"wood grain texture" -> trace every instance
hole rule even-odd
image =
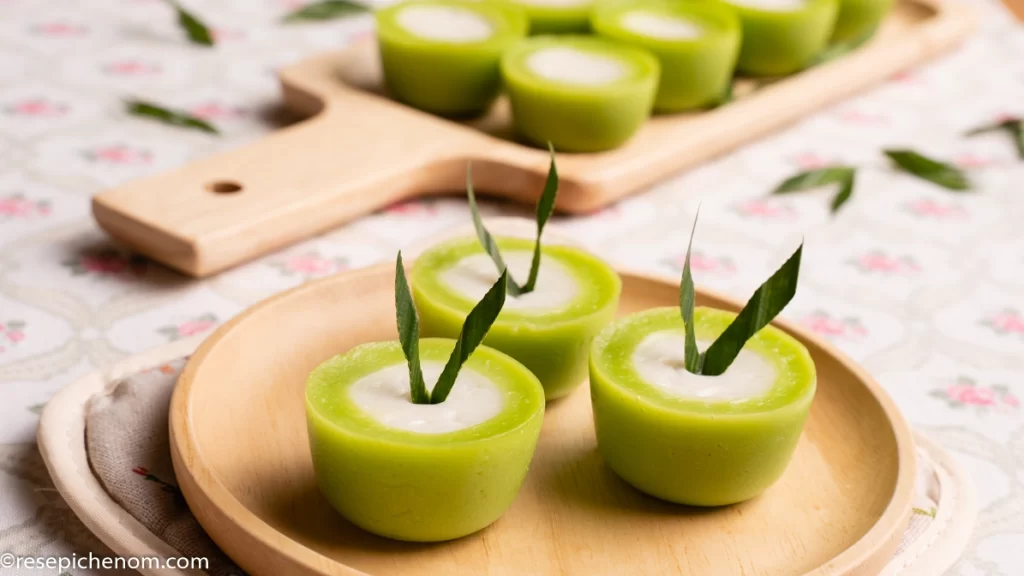
[[[1024,22],[1024,0],[1003,0],[1004,4],[1015,17],[1019,21]]]
[[[515,141],[506,104],[500,101],[486,117],[462,124],[438,118],[392,102],[382,95],[371,44],[304,60],[280,73],[286,106],[313,118],[243,147],[101,193],[93,199],[94,218],[112,236],[133,249],[189,275],[206,276],[316,234],[405,198],[462,191],[466,162],[473,162],[480,192],[532,203],[541,190],[548,163],[547,153]],[[701,113],[656,116],[624,147],[600,154],[560,154],[559,165],[563,184],[557,208],[577,214],[595,210],[667,177],[789,124],[810,113],[954,47],[975,28],[975,10],[955,0],[901,0],[873,40],[850,55],[790,77],[744,96],[725,106]],[[217,183],[242,187],[235,193],[215,193]]]
[[[875,575],[894,553],[910,516],[915,476],[914,442],[908,427],[889,396],[859,366],[787,322],[776,323],[806,344],[817,366],[819,383],[811,414],[793,460],[782,479],[759,498],[731,507],[701,509],[665,504],[633,490],[604,466],[596,449],[587,386],[548,407],[537,452],[524,487],[506,516],[480,533],[445,544],[409,544],[386,540],[356,529],[333,510],[315,486],[305,423],[304,394],[305,378],[315,365],[362,342],[395,338],[392,266],[388,264],[316,281],[270,299],[221,327],[193,356],[175,390],[170,413],[171,448],[177,478],[193,512],[221,548],[254,576],[391,574],[516,575],[686,574],[691,575]],[[624,272],[621,314],[677,302],[677,282]],[[697,304],[738,310],[736,303],[700,290]]]

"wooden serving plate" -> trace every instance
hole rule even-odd
[[[382,539],[355,528],[332,509],[315,485],[305,423],[304,392],[306,375],[319,363],[364,341],[396,339],[391,263],[310,283],[255,306],[215,332],[192,357],[175,390],[169,416],[172,457],[178,482],[199,522],[227,554],[252,575],[355,575],[359,574],[530,575],[562,574],[851,575],[877,574],[895,552],[910,516],[915,478],[914,444],[910,430],[890,398],[870,376],[838,352],[791,324],[777,323],[808,346],[818,369],[818,392],[794,458],[782,479],[762,496],[735,506],[705,509],[672,505],[642,495],[605,468],[596,449],[587,385],[549,407],[533,464],[518,498],[503,519],[475,535],[441,544],[408,544]],[[678,285],[674,280],[624,273],[620,314],[678,303]],[[697,304],[738,310],[737,302],[700,290]]]
[[[287,107],[313,118],[233,151],[200,160],[170,172],[125,184],[94,197],[92,210],[98,223],[112,236],[137,251],[192,276],[206,276],[323,231],[403,199],[463,190],[467,162],[474,162],[477,185],[485,193],[533,203],[540,191],[547,167],[547,153],[515,141],[506,104],[499,102],[487,117],[463,124],[438,118],[391,101],[384,96],[371,42],[341,52],[329,53],[297,63],[281,72],[284,101]],[[814,111],[954,47],[975,28],[976,10],[958,0],[900,0],[875,38],[855,52],[751,92],[749,84],[738,86],[734,102],[702,113],[656,116],[626,145],[612,152],[559,156],[562,189],[557,208],[576,213],[592,211],[687,168],[778,129]]]

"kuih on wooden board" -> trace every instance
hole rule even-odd
[[[374,63],[375,46],[369,43],[307,59],[281,71],[285,106],[312,119],[235,150],[192,163],[167,173],[128,183],[93,198],[93,215],[106,231],[126,246],[192,276],[206,276],[321,232],[398,201],[463,189],[465,161],[473,159],[480,191],[532,204],[537,198],[548,161],[546,153],[508,140],[510,122],[507,108],[500,103],[486,116],[467,124],[430,117],[380,96],[380,72]],[[737,86],[736,99],[728,105],[694,115],[655,117],[623,148],[600,154],[563,155],[560,160],[563,185],[557,208],[576,213],[592,211],[683,170],[786,125],[810,112],[954,47],[973,30],[977,16],[970,5],[939,0],[904,0],[896,5],[874,39],[857,50],[746,95],[746,85]],[[339,164],[336,150],[345,150],[345,164]]]

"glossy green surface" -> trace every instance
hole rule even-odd
[[[726,93],[731,82],[739,52],[741,37],[739,20],[734,10],[725,5],[702,2],[668,2],[664,0],[642,0],[634,2],[614,2],[600,5],[595,10],[592,19],[593,29],[598,35],[647,49],[657,56],[661,65],[661,76],[655,107],[657,112],[674,112],[718,104]],[[640,34],[624,27],[621,23],[622,17],[638,11],[662,17],[683,19],[702,28],[701,36],[691,39],[662,39]]]
[[[513,120],[520,134],[535,144],[544,146],[550,141],[559,152],[592,152],[613,149],[625,143],[649,118],[657,91],[660,69],[657,59],[647,51],[600,38],[577,36],[540,36],[519,42],[504,54],[501,64],[502,75],[511,106]],[[605,85],[576,85],[553,81],[536,75],[526,66],[526,61],[535,51],[550,47],[567,47],[619,60],[630,70],[625,77]]]
[[[580,293],[565,309],[555,311],[536,313],[518,311],[505,307],[484,340],[484,344],[510,355],[528,368],[540,379],[549,400],[567,395],[586,379],[590,345],[596,334],[614,318],[621,290],[621,280],[612,268],[596,257],[577,249],[563,246],[542,245],[542,258],[555,258],[568,269],[579,284]],[[441,274],[467,256],[484,253],[475,236],[453,240],[434,247],[417,258],[410,275],[411,288],[420,316],[422,334],[429,336],[456,337],[466,316],[475,303],[451,289],[440,280]],[[534,241],[514,238],[496,238],[503,255],[516,251],[533,252]]]
[[[307,423],[315,473],[321,492],[344,517],[365,530],[385,537],[410,541],[443,541],[471,534],[496,521],[512,503],[524,479],[538,439],[544,412],[544,392],[535,376],[510,357],[481,345],[463,367],[483,374],[506,392],[506,406],[496,417],[461,431],[437,434],[423,434],[384,426],[353,403],[347,390],[362,377],[405,360],[398,341],[363,344],[318,366],[309,377],[306,390]],[[445,363],[454,346],[452,339],[425,339],[420,342],[421,359]]]
[[[768,10],[731,4],[724,0],[708,0],[732,6],[738,15],[742,26],[742,43],[737,65],[738,72],[756,76],[780,76],[796,72],[812,64],[815,58],[827,45],[832,34],[838,11],[838,0],[806,0],[803,6],[794,10]]]
[[[858,43],[865,41],[873,35],[893,5],[893,0],[839,0],[839,11],[831,41],[833,43],[841,43],[845,42]]]
[[[609,467],[634,487],[653,496],[681,504],[712,506],[736,503],[760,494],[782,475],[796,447],[813,398],[816,385],[815,368],[807,350],[794,339],[772,325],[760,331],[744,348],[764,356],[776,367],[778,378],[769,394],[741,402],[708,402],[674,396],[643,380],[632,366],[632,353],[647,335],[665,330],[684,331],[678,308],[658,308],[631,315],[607,327],[594,341],[590,361],[590,387],[599,450]],[[698,307],[695,312],[695,328],[698,339],[711,341],[725,329],[736,315],[718,310]]]
[[[492,2],[511,4],[525,11],[530,21],[530,31],[531,35],[552,34],[584,34],[590,31],[590,17],[594,2],[590,1],[583,2],[577,5],[562,6],[554,5],[539,5],[534,3],[517,0],[488,0]]]
[[[511,6],[499,4],[485,4],[469,0],[420,0],[396,4],[376,12],[378,41],[386,87],[392,98],[416,108],[443,116],[464,117],[481,114],[493,103],[499,93],[501,85],[499,62],[503,51],[527,35],[528,23],[525,13]],[[436,5],[470,10],[486,18],[494,28],[494,34],[486,40],[475,42],[447,42],[424,39],[412,34],[397,23],[396,18],[403,9],[416,5]]]

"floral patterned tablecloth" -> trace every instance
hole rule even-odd
[[[865,365],[893,395],[912,424],[946,446],[974,475],[981,512],[967,552],[950,575],[1024,575],[1024,231],[1024,165],[1003,135],[964,139],[965,128],[1024,110],[1024,29],[993,1],[982,1],[983,30],[956,53],[909,72],[778,133],[586,218],[559,218],[559,223],[600,255],[627,266],[677,273],[695,208],[703,203],[693,262],[697,284],[745,298],[803,237],[806,247],[801,289],[785,314],[827,338]],[[158,172],[257,137],[281,123],[274,68],[370,32],[368,16],[315,25],[281,26],[277,19],[300,3],[295,0],[228,0],[188,3],[214,27],[219,46],[208,50],[184,43],[167,4],[159,0],[0,0],[0,551],[29,555],[109,554],[54,492],[33,440],[39,411],[56,390],[114,360],[212,328],[259,299],[317,277],[390,259],[401,246],[468,220],[466,203],[456,198],[401,204],[310,241],[204,281],[191,280],[114,246],[89,218],[89,196],[127,179]],[[861,165],[856,195],[836,217],[830,217],[825,193],[766,198],[770,186],[795,171],[837,162]],[[978,191],[956,195],[891,170],[878,151],[904,145],[968,168]],[[188,110],[223,129],[221,139],[126,116],[122,99],[136,95]],[[528,214],[522,207],[487,203],[487,213]]]

